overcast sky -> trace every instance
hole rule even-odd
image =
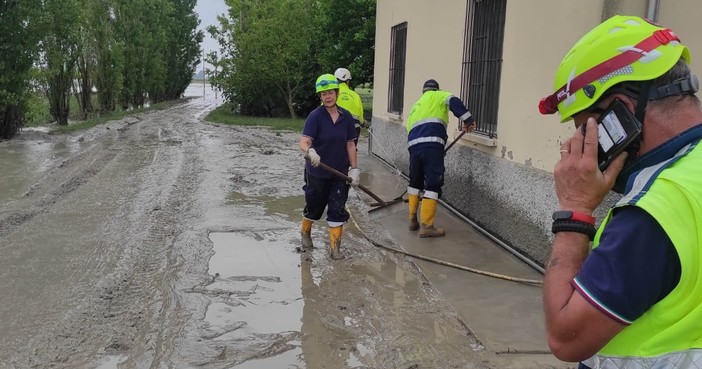
[[[198,15],[201,22],[198,29],[203,30],[205,37],[200,47],[207,53],[211,51],[218,51],[218,44],[213,40],[205,30],[207,26],[214,25],[218,26],[217,16],[227,12],[228,8],[224,0],[198,0],[194,10]],[[201,70],[202,66],[198,66],[197,71]]]

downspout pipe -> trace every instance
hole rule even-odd
[[[658,20],[660,1],[658,0],[648,0],[647,14],[646,17],[651,20],[655,22],[659,21]]]

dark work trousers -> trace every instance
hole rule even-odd
[[[360,137],[361,128],[360,127],[356,127],[355,129],[356,133],[356,138],[354,139],[354,143],[357,148],[358,141]]]
[[[324,212],[325,207],[327,207],[327,222],[346,222],[349,218],[349,214],[345,208],[348,196],[349,186],[345,180],[335,178],[323,178],[310,175],[305,170],[305,184],[303,187],[306,203],[303,212],[303,216],[311,220],[319,220]]]
[[[444,183],[444,175],[445,171],[444,160],[444,150],[442,146],[432,144],[428,145],[422,144],[418,144],[426,147],[411,148],[410,152],[409,175],[409,187],[415,188],[421,190],[437,192],[441,196],[441,189]]]

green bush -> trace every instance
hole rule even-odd
[[[27,111],[25,115],[25,122],[24,126],[32,127],[45,125],[51,122],[52,118],[49,112],[49,103],[47,98],[42,94],[30,94],[27,103]]]

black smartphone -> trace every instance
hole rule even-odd
[[[605,111],[597,120],[598,126],[598,165],[600,170],[603,171],[607,168],[613,159],[623,151],[629,151],[638,150],[638,138],[642,131],[642,126],[631,111],[619,100],[615,99]],[[583,125],[583,133],[585,133],[585,125]],[[635,153],[630,151],[630,155]]]

